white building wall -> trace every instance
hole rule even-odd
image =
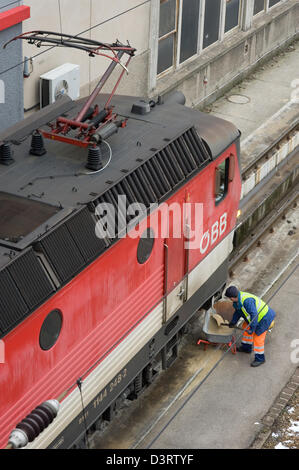
[[[129,40],[131,46],[137,49],[136,55],[130,63],[129,76],[124,76],[119,88],[119,92],[133,95],[144,94],[144,89],[147,85],[147,71],[149,42],[150,1],[144,2],[140,0],[128,0],[124,1],[116,0],[60,0],[62,25],[62,31],[67,34],[76,35],[87,30],[82,36],[104,42],[113,42],[117,39],[125,44]],[[38,54],[46,48],[40,49],[24,41],[23,48],[24,56],[33,57],[30,77],[25,79],[24,84],[25,108],[30,108],[39,102],[39,76],[67,62],[74,63],[80,65],[81,75],[81,96],[87,95],[93,88],[109,64],[109,60],[102,57],[90,58],[87,53],[73,49],[60,48],[56,47],[34,58]],[[60,25],[59,4],[58,0],[27,0],[26,4],[31,7],[31,19],[26,22],[26,31],[37,30],[36,29],[60,32]],[[109,92],[109,84],[105,90]]]

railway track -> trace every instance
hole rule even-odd
[[[246,256],[247,251],[252,247],[267,230],[271,230],[277,219],[283,216],[287,209],[297,203],[299,184],[299,126],[297,121],[288,129],[283,131],[280,137],[271,142],[266,149],[242,169],[242,192],[240,204],[240,210],[241,214],[235,230],[234,249],[230,261],[230,270],[241,259]]]
[[[285,214],[290,207],[297,207],[298,201],[299,183],[297,182],[294,186],[270,212],[251,230],[244,242],[235,247],[229,262],[230,276],[234,275],[233,269],[236,264],[242,260],[246,261],[248,257],[248,251],[259,242],[260,238],[268,231],[273,231],[276,221],[281,218],[285,218]],[[240,224],[237,229],[241,229],[243,224]]]
[[[242,169],[243,189],[242,194],[242,198],[256,186],[264,178],[284,160],[290,156],[295,151],[299,144],[299,125],[297,119],[289,128],[281,130],[281,135],[273,139],[261,153],[257,153],[253,160],[249,160],[248,163],[243,162]],[[246,142],[250,139],[246,139],[242,146],[242,152],[244,147],[246,147]],[[254,180],[254,184],[248,180]]]

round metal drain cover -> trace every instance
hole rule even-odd
[[[249,102],[250,102],[250,98],[244,95],[238,94],[235,94],[231,95],[227,98],[228,100],[229,101],[236,104],[245,104]]]

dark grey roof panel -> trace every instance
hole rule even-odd
[[[198,132],[201,137],[208,145],[211,151],[212,157],[215,158],[221,154],[223,150],[233,143],[240,135],[240,131],[230,122],[211,115],[199,112],[199,117],[198,124],[196,127]]]
[[[30,134],[34,130],[44,125],[53,120],[57,117],[69,111],[76,106],[75,102],[71,100],[68,96],[63,96],[52,104],[44,108],[25,119],[5,130],[4,132],[0,133],[0,142],[7,141],[20,141]]]

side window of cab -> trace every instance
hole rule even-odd
[[[233,181],[234,177],[234,162],[235,162],[233,153],[222,162],[218,165],[215,170],[215,205],[217,205],[227,196],[229,186],[229,182]]]

